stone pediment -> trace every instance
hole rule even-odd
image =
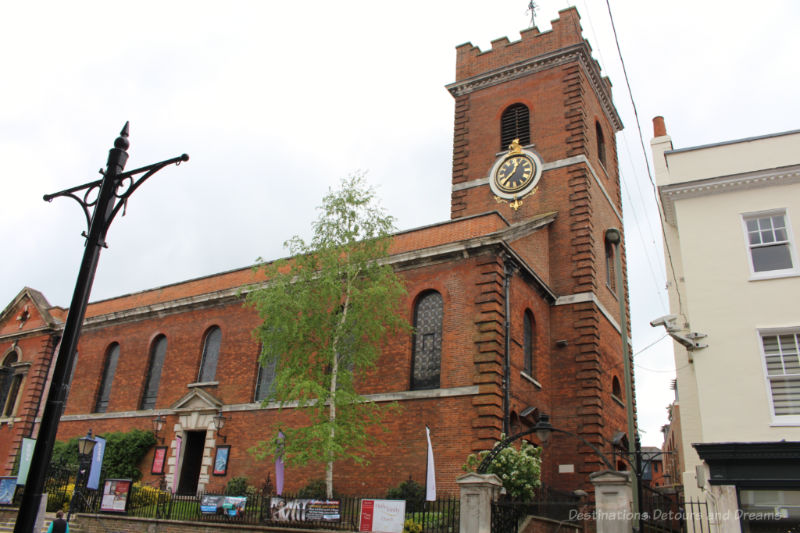
[[[49,329],[56,329],[62,326],[62,321],[51,314],[52,307],[41,293],[28,287],[24,287],[14,299],[0,314],[0,336],[12,335]]]
[[[219,411],[223,405],[223,402],[213,395],[199,388],[193,389],[183,397],[172,405],[171,409],[178,411]]]

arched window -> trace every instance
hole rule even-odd
[[[411,390],[439,388],[440,384],[443,320],[443,303],[442,296],[437,291],[429,291],[420,296],[415,307],[414,318],[414,329]]]
[[[612,395],[613,395],[619,399],[622,399],[622,392],[619,379],[615,376],[614,376],[612,380]]]
[[[509,144],[515,139],[519,139],[520,145],[524,146],[530,144],[530,115],[528,107],[520,102],[509,106],[503,113],[501,117],[501,145],[500,150],[508,150]]]
[[[596,138],[598,158],[601,164],[605,167],[606,165],[606,148],[603,131],[599,123],[597,120],[595,124],[596,128]]]
[[[606,273],[606,284],[612,291],[616,291],[616,277],[615,260],[614,245],[606,239],[605,244]]]
[[[207,382],[214,381],[216,376],[216,371],[219,355],[221,343],[221,328],[214,326],[206,333],[200,370],[198,377],[198,382]]]
[[[2,398],[2,417],[9,417],[13,416],[22,380],[24,375],[16,372],[14,365],[19,361],[19,353],[15,350],[13,350],[6,355],[0,368],[0,398]]]
[[[535,327],[533,315],[530,310],[526,310],[524,314],[523,328],[524,332],[523,348],[524,352],[524,369],[525,373],[532,377],[535,377],[534,355],[535,347]]]
[[[262,401],[272,392],[273,388],[277,361],[272,359],[266,366],[262,365],[260,361],[257,361],[258,368],[255,395],[255,401]]]
[[[113,343],[107,351],[102,380],[96,401],[95,412],[100,413],[106,412],[110,398],[112,387],[114,377],[120,353],[120,347],[118,343]]]
[[[144,392],[141,400],[140,409],[152,409],[155,407],[159,386],[161,376],[167,348],[167,338],[163,335],[159,335],[153,342],[151,346],[147,379]]]

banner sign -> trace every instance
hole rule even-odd
[[[23,486],[26,482],[32,458],[36,440],[28,438],[23,438],[21,449],[20,464],[16,483]]]
[[[87,488],[94,490],[98,490],[100,477],[106,444],[106,440],[101,437],[95,437],[96,444],[94,445],[92,460],[90,468],[90,472],[87,484]]]
[[[202,514],[226,515],[234,517],[243,515],[246,505],[247,497],[242,497],[208,494],[204,494],[200,503],[200,510]]]
[[[361,502],[361,512],[359,524],[359,531],[364,532],[387,533],[402,533],[404,527],[405,515],[405,506],[406,502],[403,500],[379,500],[363,499]]]
[[[339,500],[296,499],[292,499],[277,497],[272,497],[270,504],[270,511],[271,520],[275,521],[290,522],[309,522],[313,521],[332,522],[337,522],[341,520],[340,504]]]

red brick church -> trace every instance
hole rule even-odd
[[[622,208],[615,135],[623,127],[611,99],[611,88],[583,38],[576,9],[562,10],[551,31],[524,30],[519,41],[498,38],[486,52],[466,43],[457,48],[456,81],[446,87],[455,99],[451,220],[395,234],[389,261],[405,280],[408,294],[401,308],[416,332],[390,339],[375,370],[360,380],[360,392],[375,402],[397,402],[403,409],[388,421],[389,432],[366,468],[344,464],[336,466],[334,485],[343,494],[375,494],[410,477],[424,483],[426,463],[425,424],[431,428],[439,491],[453,493],[467,454],[490,448],[504,430],[514,433],[532,425],[545,412],[554,426],[575,433],[604,450],[617,432],[626,431],[625,376],[615,270],[617,247],[605,239],[608,228],[622,228]],[[219,488],[234,476],[246,476],[251,485],[260,486],[274,467],[273,461],[258,462],[246,451],[258,441],[270,438],[276,419],[291,425],[293,412],[260,403],[269,390],[272,372],[258,366],[259,345],[251,333],[260,320],[253,308],[244,307],[240,289],[258,280],[249,266],[89,304],[68,400],[59,428],[58,439],[134,429],[151,430],[154,417],[164,417],[165,474],[168,487],[184,492]],[[3,475],[11,472],[23,438],[35,436],[54,351],[67,314],[32,288],[23,288],[0,314],[0,464]],[[602,468],[601,459],[573,437],[554,438],[543,453],[543,482],[563,489],[587,488],[588,474]],[[296,490],[325,472],[322,464],[286,471],[286,490]],[[230,446],[226,474],[215,476],[212,465],[217,446]],[[141,466],[146,483],[151,481],[152,452]],[[222,413],[225,426],[219,431],[213,419]]]

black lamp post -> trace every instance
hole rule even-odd
[[[77,511],[77,507],[81,504],[79,500],[85,501],[84,490],[86,484],[88,480],[89,469],[96,441],[92,436],[91,428],[85,437],[78,439],[78,452],[79,466],[67,517],[68,522],[73,512]]]
[[[126,123],[109,152],[106,169],[101,171],[103,179],[44,196],[46,202],[58,197],[68,197],[78,201],[87,219],[88,233],[84,233],[86,240],[84,253],[57,354],[55,358],[50,389],[46,393],[46,400],[25,489],[14,528],[15,533],[33,533],[41,506],[45,480],[59,423],[67,398],[72,369],[81,329],[99,259],[100,250],[106,246],[106,235],[111,223],[119,211],[125,207],[130,196],[145,180],[166,166],[188,161],[187,154],[130,171],[123,172],[128,157],[129,139],[129,124]]]

